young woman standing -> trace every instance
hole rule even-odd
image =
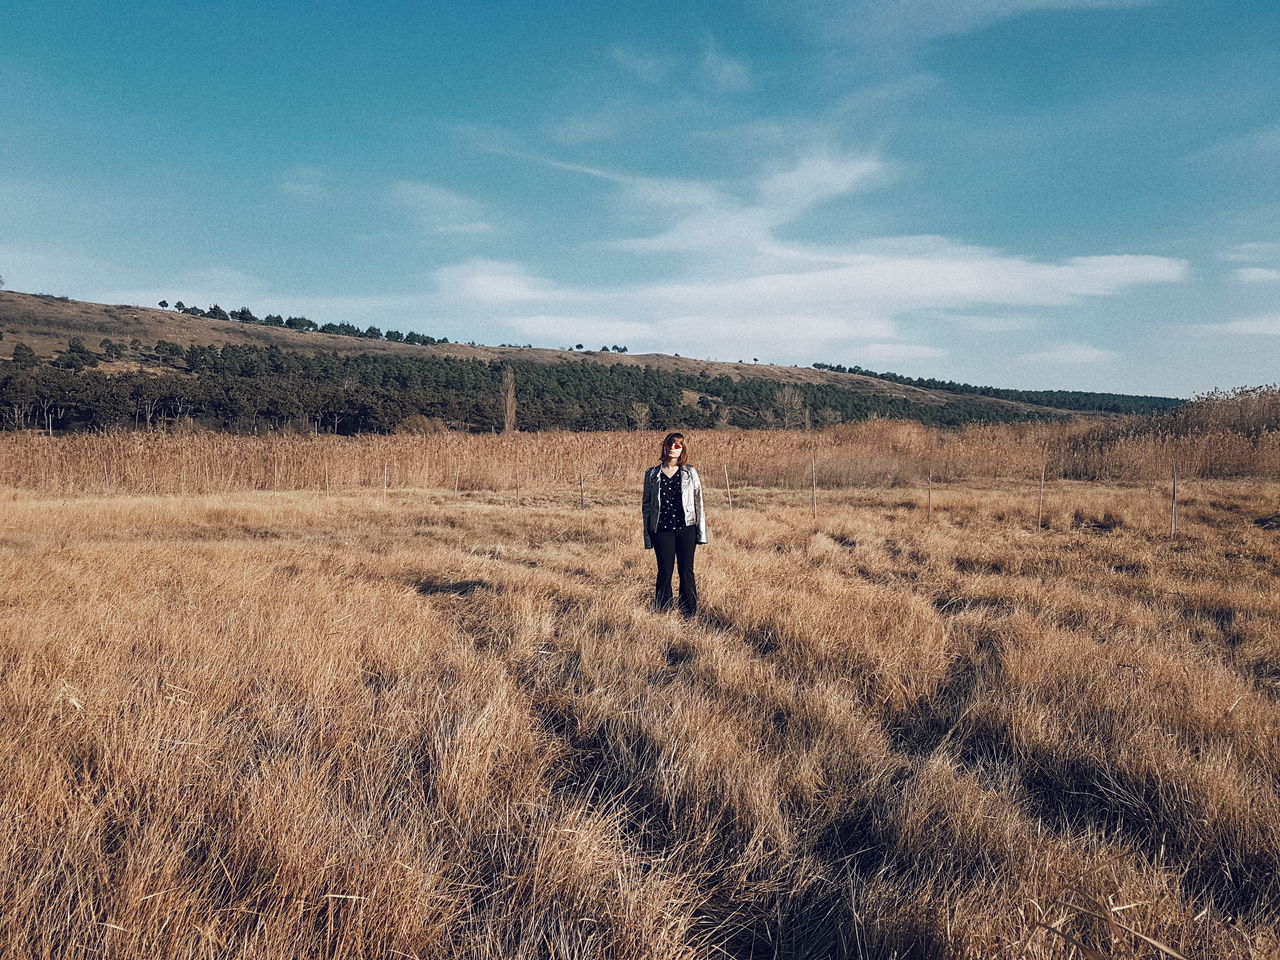
[[[666,611],[672,607],[672,574],[675,567],[679,570],[679,609],[684,616],[693,616],[697,610],[697,596],[694,563],[696,545],[707,543],[706,527],[701,483],[697,470],[687,463],[688,449],[683,434],[674,431],[663,439],[660,463],[645,472],[642,500],[642,515],[644,523],[644,547],[655,551],[657,570],[654,604],[659,611]]]

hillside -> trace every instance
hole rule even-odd
[[[252,379],[255,386],[297,390],[298,385],[330,379],[347,387],[354,382],[387,395],[375,397],[378,415],[362,415],[352,407],[332,420],[334,432],[386,431],[414,413],[444,419],[472,429],[493,429],[495,386],[479,369],[520,368],[522,428],[610,429],[640,424],[631,412],[636,404],[653,404],[656,419],[691,426],[797,426],[812,420],[820,425],[882,415],[942,424],[1042,419],[1116,408],[1114,395],[1062,393],[1062,407],[1027,401],[1015,391],[928,389],[887,375],[763,364],[718,362],[675,356],[438,342],[426,335],[410,335],[425,343],[393,342],[374,329],[370,337],[343,323],[344,334],[266,325],[255,317],[246,322],[136,306],[96,304],[47,295],[0,291],[0,331],[11,346],[22,342],[34,352],[31,364],[50,362],[77,370],[92,366],[103,375]],[[304,409],[229,411],[215,403],[204,419],[214,426],[259,429],[259,417],[272,429],[294,419],[318,422],[338,400],[330,398],[325,409]],[[450,404],[402,403],[402,393],[427,382],[433,391],[456,394]],[[92,411],[63,425],[104,426],[103,418]],[[789,385],[797,392],[790,410],[781,409],[778,392]],[[192,416],[190,397],[170,404],[174,416]],[[1132,398],[1136,407],[1149,400],[1164,408],[1179,402],[1165,398]],[[240,396],[254,393],[244,383],[219,383]],[[582,413],[605,402],[616,404],[612,413]],[[77,342],[84,345],[78,359],[68,360],[67,352]],[[109,388],[119,393],[125,387],[114,381]],[[128,396],[113,405],[128,406]]]

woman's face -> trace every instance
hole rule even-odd
[[[672,439],[667,445],[666,451],[669,458],[678,459],[683,449],[683,442],[679,439]]]

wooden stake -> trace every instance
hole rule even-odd
[[[457,494],[459,489],[460,473],[460,466],[456,469],[455,476],[455,480],[454,491],[455,495]]]
[[[1177,478],[1176,455],[1175,453],[1171,467],[1172,481],[1171,504],[1170,533],[1171,538],[1176,537],[1177,497]]]
[[[1047,469],[1047,460],[1042,466],[1042,470],[1040,478],[1038,505],[1036,531],[1042,530],[1042,522],[1045,484]]]
[[[580,471],[579,477],[580,497],[580,509],[585,509],[585,497],[583,476]]]
[[[817,498],[816,475],[816,454],[811,452],[811,468],[812,490],[812,513],[813,519],[816,524],[817,514]]]
[[[932,523],[933,507],[932,486],[933,472],[932,468],[929,469],[927,483],[927,522]]]
[[[731,489],[727,467],[727,464],[724,465],[724,471],[726,487],[726,491],[728,498],[728,505],[730,510],[733,510],[733,505]]]

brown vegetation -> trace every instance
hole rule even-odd
[[[860,456],[852,428],[818,435],[818,520],[805,484],[813,435],[699,435],[697,451],[708,483],[723,464],[748,485],[708,493],[711,543],[699,553],[702,616],[692,623],[648,611],[651,557],[641,549],[635,470],[653,445],[638,436],[464,437],[448,434],[360,439],[137,436],[2,439],[4,529],[0,533],[0,754],[3,758],[0,955],[18,957],[692,957],[1265,958],[1280,949],[1280,546],[1261,520],[1280,512],[1273,486],[1201,478],[1180,487],[1179,536],[1168,536],[1168,487],[1057,480],[1037,499],[1045,427],[939,436],[910,425],[867,425]],[[952,482],[925,487],[912,481],[931,464]],[[891,486],[836,487],[888,476]],[[578,466],[589,472],[581,508]]]
[[[33,432],[0,434],[0,484],[59,493],[208,493],[241,490],[348,490],[382,486],[472,490],[553,489],[585,483],[593,487],[630,483],[650,462],[661,433],[505,433],[499,436],[444,431],[442,423],[419,417],[399,435],[352,438],[309,434],[248,437],[206,432],[128,433],[43,437]],[[1056,423],[981,425],[946,431],[910,421],[872,420],[814,431],[702,431],[697,438],[698,459],[709,484],[720,483],[727,470],[732,485],[809,488],[814,470],[819,488],[914,485],[931,478],[942,483],[982,479],[1070,479],[1144,483],[1169,481],[1175,462],[1180,477],[1280,479],[1280,390],[1237,391],[1193,402],[1170,415]]]

